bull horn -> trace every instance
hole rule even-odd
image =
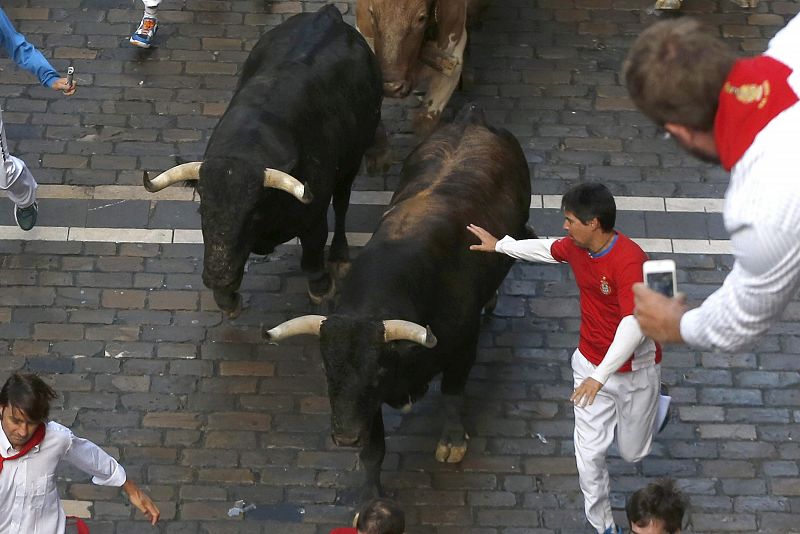
[[[437,340],[429,326],[425,327],[413,322],[402,320],[385,320],[383,323],[385,332],[384,337],[385,342],[400,340],[408,340],[419,344],[427,348],[432,348],[436,346]]]
[[[273,344],[285,338],[303,334],[309,334],[319,336],[322,322],[326,320],[326,316],[320,315],[307,315],[291,319],[272,328],[263,332],[264,338]]]
[[[147,172],[143,172],[143,185],[148,192],[157,192],[175,183],[187,180],[199,180],[199,172],[202,162],[189,162],[174,167],[158,175],[151,181]]]
[[[313,196],[309,190],[298,180],[292,176],[282,171],[275,169],[267,168],[264,172],[264,180],[263,185],[267,188],[273,188],[285,191],[293,196],[303,203],[308,204],[312,201]]]

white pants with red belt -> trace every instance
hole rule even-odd
[[[0,109],[0,156],[2,160],[3,169],[0,173],[0,189],[7,191],[8,196],[12,202],[20,208],[24,208],[29,206],[35,202],[37,184],[25,163],[20,159],[10,155],[6,138],[4,125],[2,115],[2,109]]]
[[[632,372],[612,374],[597,395],[592,405],[574,408],[575,419],[574,442],[580,487],[584,495],[586,516],[591,525],[601,534],[614,523],[609,496],[610,490],[609,475],[606,463],[606,454],[616,435],[617,448],[623,459],[630,462],[638,462],[650,452],[652,443],[654,422],[658,403],[660,383],[660,365],[652,364]],[[573,381],[576,389],[596,368],[576,349],[572,357]]]

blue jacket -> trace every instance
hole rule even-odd
[[[50,87],[60,76],[48,61],[34,46],[30,44],[22,34],[18,33],[4,11],[0,7],[0,44],[18,66],[29,71],[38,77],[42,85]]]

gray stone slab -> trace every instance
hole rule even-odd
[[[149,214],[149,201],[139,200],[89,200],[88,205],[88,211],[86,221],[86,227],[115,228],[146,228]]]

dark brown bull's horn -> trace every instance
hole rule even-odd
[[[174,167],[158,175],[151,181],[146,170],[143,175],[143,184],[146,190],[150,192],[157,192],[175,183],[187,180],[198,180],[200,167],[203,162],[189,162]]]
[[[312,201],[313,197],[310,191],[298,180],[292,176],[282,171],[275,169],[267,168],[264,172],[264,187],[282,190],[292,195],[304,204],[308,204]]]
[[[402,320],[385,320],[383,322],[385,333],[384,338],[386,342],[398,340],[408,340],[422,345],[427,348],[432,348],[436,346],[437,340],[430,327],[424,327],[413,322]]]
[[[285,338],[303,334],[309,334],[319,336],[322,322],[326,320],[326,316],[320,315],[306,315],[286,321],[263,333],[264,338],[271,342],[278,342]]]

